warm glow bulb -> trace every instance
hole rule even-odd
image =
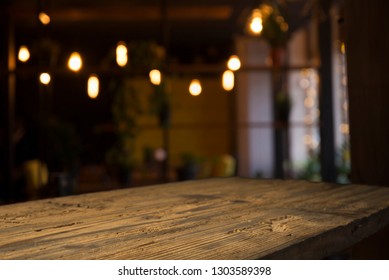
[[[341,44],[341,48],[340,49],[342,54],[345,54],[346,51],[345,44],[343,41]]]
[[[68,63],[68,65],[69,69],[76,72],[80,70],[82,66],[82,60],[80,54],[77,52],[73,52],[70,57]]]
[[[190,84],[189,89],[189,91],[192,96],[197,96],[201,94],[202,89],[200,81],[197,79],[193,79]]]
[[[123,42],[119,42],[116,48],[116,61],[119,66],[122,67],[126,66],[126,65],[128,61],[128,51],[125,43]]]
[[[349,124],[345,123],[343,123],[340,125],[340,129],[341,133],[345,134],[349,134]]]
[[[239,57],[236,55],[232,55],[229,59],[227,63],[227,66],[230,70],[235,71],[239,69],[240,69],[241,65],[241,63]]]
[[[263,29],[263,25],[262,20],[261,18],[254,18],[250,23],[250,29],[255,35],[256,33],[256,35],[261,33]]]
[[[49,15],[44,12],[40,12],[38,16],[40,21],[43,25],[47,25],[49,24],[51,20],[49,16]]]
[[[51,79],[50,75],[47,73],[41,73],[39,79],[42,84],[47,85],[50,83]]]
[[[253,10],[253,11],[249,21],[249,31],[255,35],[258,35],[262,32],[263,28],[262,12],[258,9]]]
[[[149,75],[151,83],[155,85],[160,85],[161,81],[161,72],[159,70],[155,69],[154,69],[150,71]]]
[[[94,74],[92,74],[89,78],[88,80],[87,87],[88,96],[93,99],[97,97],[99,93],[99,81],[98,77]]]
[[[222,85],[225,91],[231,91],[234,87],[234,74],[231,70],[227,70],[223,73],[222,80]]]
[[[27,60],[30,58],[30,54],[28,48],[25,46],[21,46],[18,53],[18,59],[23,62],[29,61]]]

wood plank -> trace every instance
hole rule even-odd
[[[299,181],[261,180],[234,178],[219,178],[102,192],[0,206],[0,259],[260,259],[319,259],[346,248],[389,224],[389,189],[369,186],[353,185],[345,186]]]

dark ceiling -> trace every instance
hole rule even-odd
[[[89,50],[93,49],[97,56],[106,52],[120,41],[152,40],[167,47],[169,57],[183,63],[201,60],[216,62],[227,57],[233,50],[233,41],[236,36],[244,33],[245,21],[253,8],[258,6],[264,1],[256,0],[141,0],[50,0],[39,1],[15,0],[10,2],[10,10],[16,24],[16,39],[18,44],[29,44],[36,39],[45,36],[57,41],[64,48],[79,48]],[[287,4],[290,17],[289,25],[292,32],[302,24],[307,16],[302,12],[310,1],[304,0],[288,0]],[[43,8],[51,17],[51,22],[49,26],[42,28],[37,20],[37,14]]]

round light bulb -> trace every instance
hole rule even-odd
[[[51,20],[49,15],[48,14],[44,12],[40,12],[38,16],[38,17],[40,21],[43,25],[47,25],[49,24]]]
[[[48,85],[50,83],[51,79],[51,77],[49,73],[41,73],[39,77],[40,82],[45,85]]]
[[[29,61],[28,60],[30,57],[30,53],[27,47],[25,46],[21,46],[18,53],[18,59],[23,62]]]
[[[159,70],[155,69],[154,69],[150,71],[149,75],[151,83],[155,85],[160,85],[161,81],[161,72]]]
[[[263,28],[263,24],[262,15],[261,11],[258,9],[254,9],[248,23],[249,30],[252,34],[257,35],[258,35],[262,32]]]
[[[80,54],[77,52],[73,52],[70,57],[68,63],[68,65],[69,69],[76,72],[80,70],[82,66],[82,60]]]
[[[253,33],[257,35],[261,33],[263,29],[263,26],[262,19],[258,18],[254,18],[250,23],[250,29]]]
[[[234,55],[230,56],[230,57],[227,63],[228,70],[229,69],[233,71],[237,71],[236,70],[240,69],[241,65],[241,63],[239,57],[237,55]]]
[[[193,79],[190,84],[189,89],[189,91],[192,96],[197,96],[201,94],[202,89],[200,81],[197,79]]]

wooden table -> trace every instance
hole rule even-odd
[[[353,185],[336,185],[298,181],[262,180],[232,178],[193,181],[103,192],[20,203],[0,207],[0,259],[262,259],[320,259],[344,249],[379,230],[389,224],[389,188]]]

